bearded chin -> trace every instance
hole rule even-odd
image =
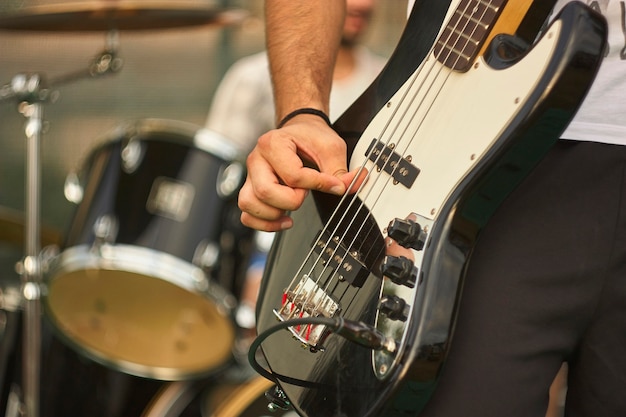
[[[356,46],[358,42],[358,41],[357,37],[350,37],[342,36],[340,43],[341,47],[346,48],[352,48]]]

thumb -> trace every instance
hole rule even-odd
[[[348,172],[345,170],[340,170],[336,172],[334,176],[340,180],[343,186],[342,189],[341,194],[345,193],[350,187],[349,193],[353,193],[357,192],[364,182],[367,177],[368,170],[363,167],[362,170],[358,168]]]

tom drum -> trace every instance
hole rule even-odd
[[[236,196],[245,175],[240,152],[227,139],[215,133],[186,123],[159,119],[145,119],[120,126],[89,155],[78,175],[70,175],[66,184],[66,196],[78,203],[63,249],[48,262],[45,276],[46,290],[43,298],[46,315],[64,340],[92,359],[126,373],[163,380],[181,380],[212,373],[229,359],[235,336],[232,315],[236,302],[239,267],[246,264],[247,243],[250,232],[240,224]]]

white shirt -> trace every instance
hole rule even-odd
[[[275,127],[274,104],[267,55],[264,51],[241,59],[234,63],[224,76],[214,96],[205,126],[209,129],[225,136],[234,142],[246,152],[251,150],[260,136]],[[380,72],[387,60],[374,54],[364,47],[359,47],[356,52],[356,60],[355,71],[348,77],[333,81],[330,98],[330,120],[335,120],[361,95]]]
[[[622,57],[626,49],[626,38],[622,32],[622,20],[625,12],[621,10],[624,1],[612,0],[594,1],[600,8],[600,12],[607,18],[609,29],[608,37],[609,47],[608,54],[603,60],[599,71],[588,94],[574,119],[563,134],[563,138],[626,145],[626,54]],[[555,11],[559,10],[567,3],[573,0],[559,0],[555,7]]]
[[[608,38],[609,44],[608,55],[604,58],[598,73],[589,92],[571,123],[563,134],[561,138],[568,139],[626,145],[626,72],[623,68],[626,64],[626,37],[622,30],[622,20],[626,19],[626,12],[622,10],[623,0],[602,0],[592,2],[607,19],[609,28]],[[558,0],[553,11],[558,12],[565,4],[575,0]],[[408,5],[408,12],[413,6],[414,0],[409,0]]]

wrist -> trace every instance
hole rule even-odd
[[[304,107],[295,110],[291,112],[286,115],[278,122],[277,127],[279,129],[285,125],[285,124],[296,116],[306,114],[316,116],[322,119],[328,126],[332,125],[330,120],[327,114],[323,111],[315,108],[308,107]]]

